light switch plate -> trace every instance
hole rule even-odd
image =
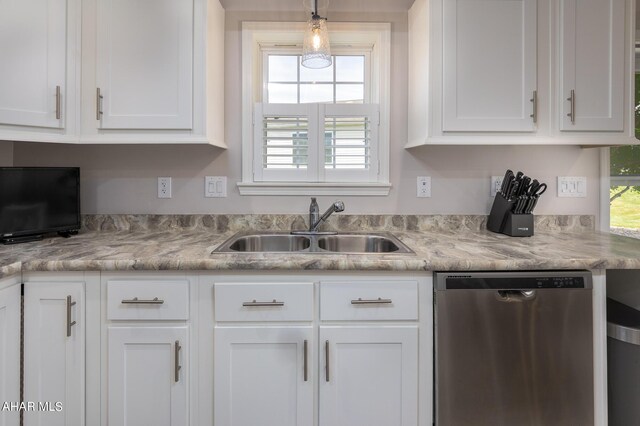
[[[172,198],[172,189],[171,191],[172,183],[172,177],[158,177],[157,186],[157,193],[158,198],[168,199]]]
[[[501,188],[504,177],[502,176],[493,176],[491,177],[490,190],[490,196],[494,197],[496,194]]]
[[[227,176],[205,176],[205,197],[209,198],[214,197],[227,197]]]
[[[427,176],[421,176],[417,177],[417,197],[431,197],[431,178]]]
[[[557,195],[559,197],[579,198],[583,198],[587,196],[587,181],[586,177],[576,177],[558,176]]]

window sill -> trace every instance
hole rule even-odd
[[[390,190],[392,185],[389,183],[326,183],[304,182],[295,183],[289,182],[238,182],[237,185],[241,195],[302,195],[309,196],[332,195],[348,195],[371,196],[388,196]]]

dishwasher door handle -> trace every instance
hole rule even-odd
[[[496,300],[503,302],[522,302],[529,301],[535,299],[537,294],[536,290],[498,290],[496,293]]]

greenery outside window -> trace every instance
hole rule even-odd
[[[640,144],[618,147],[611,147],[610,152],[610,171],[611,177],[610,200],[610,228],[613,233],[640,238]],[[635,137],[640,140],[640,73],[636,73],[635,80]]]

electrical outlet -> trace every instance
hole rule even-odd
[[[557,197],[583,198],[587,196],[587,181],[586,177],[574,177],[558,176]]]
[[[227,176],[205,176],[205,197],[227,197]]]
[[[172,177],[158,177],[158,186],[157,190],[158,194],[158,198],[163,198],[168,199],[172,198],[172,193],[171,189],[172,183]]]
[[[490,194],[493,198],[496,194],[496,193],[500,191],[504,177],[502,176],[492,176],[491,179]]]
[[[421,176],[417,177],[417,197],[431,197],[431,178],[427,176]]]

